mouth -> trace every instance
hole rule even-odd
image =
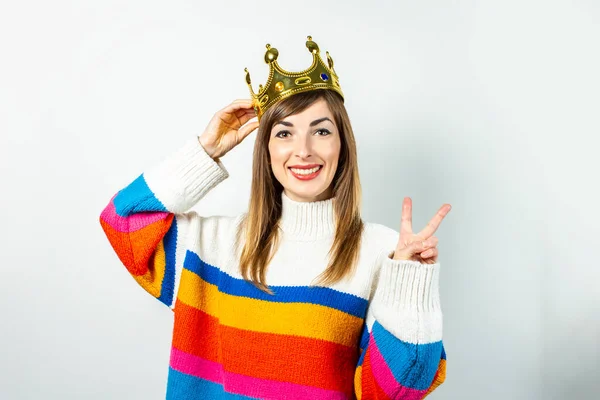
[[[311,168],[300,168],[288,167],[288,169],[293,176],[298,179],[304,181],[313,179],[318,176],[322,169],[324,165],[317,165]]]

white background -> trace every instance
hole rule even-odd
[[[2,1],[0,8],[0,138],[2,254],[0,288],[0,398],[10,399],[163,399],[165,393],[173,313],[137,286],[113,252],[99,224],[98,216],[113,194],[193,135],[200,134],[214,113],[236,98],[249,98],[243,68],[249,67],[255,88],[266,79],[268,68],[263,59],[266,42],[279,49],[281,66],[294,71],[308,67],[312,58],[303,44],[309,34],[333,58],[356,134],[364,196],[363,218],[399,229],[402,198],[412,197],[415,229],[421,229],[444,202],[454,207],[439,229],[444,340],[448,358],[447,381],[429,397],[433,399],[592,399],[599,395],[600,277],[598,266],[598,150],[600,91],[600,5],[594,0],[416,1],[273,2],[227,1]],[[202,214],[234,215],[247,209],[254,133],[222,160],[232,175],[195,206]]]

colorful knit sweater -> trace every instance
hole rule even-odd
[[[245,214],[234,216],[202,216],[190,209],[210,190],[229,175],[220,160],[212,160],[195,137],[115,194],[101,214],[100,223],[117,256],[140,286],[175,312],[166,395],[166,399],[363,399],[422,399],[445,380],[446,357],[442,340],[442,315],[439,296],[439,264],[429,265],[411,261],[398,261],[390,258],[398,241],[398,232],[383,225],[366,222],[356,272],[351,278],[326,287],[308,285],[324,270],[335,231],[333,199],[306,203],[293,201],[282,193],[281,238],[278,249],[267,270],[266,281],[275,294],[267,294],[243,279],[237,262],[242,245],[236,241],[236,230]]]

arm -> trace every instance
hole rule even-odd
[[[220,161],[213,160],[200,144],[197,137],[193,137],[158,164],[143,173],[127,186],[115,194],[101,213],[99,220],[110,244],[125,267],[142,288],[163,303],[173,309],[175,305],[176,291],[180,279],[187,239],[191,233],[198,234],[206,218],[198,216],[196,212],[186,212],[193,206],[210,190],[230,175]]]
[[[361,354],[355,374],[355,392],[359,400],[392,399],[420,400],[428,395],[445,380],[446,368],[446,356],[442,340],[442,316],[439,294],[439,272],[440,264],[422,264],[418,262],[405,260],[393,260],[388,256],[383,260],[375,294],[368,310],[360,346]]]

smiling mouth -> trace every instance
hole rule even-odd
[[[313,174],[321,170],[323,166],[319,164],[319,166],[311,168],[298,168],[288,167],[288,169],[294,173],[294,174],[304,176],[308,176]]]
[[[317,177],[320,173],[324,166],[320,165],[320,166],[308,169],[304,169],[296,168],[289,167],[288,169],[293,176],[297,179],[303,181],[308,181],[313,179]]]

